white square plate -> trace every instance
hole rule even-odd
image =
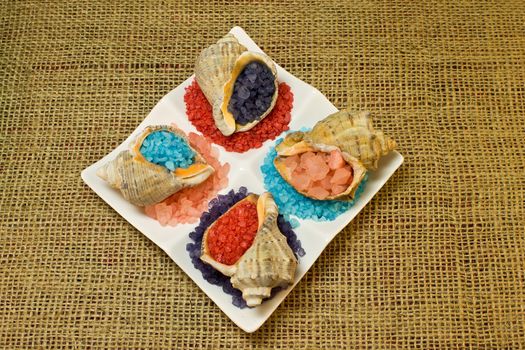
[[[392,152],[381,160],[377,171],[370,172],[368,181],[362,194],[351,209],[330,222],[317,222],[310,220],[299,220],[300,224],[295,231],[306,253],[304,257],[300,258],[295,280],[293,284],[256,308],[239,309],[233,305],[231,296],[224,293],[220,287],[212,285],[203,279],[201,272],[193,266],[185,244],[192,242],[188,235],[197,225],[186,224],[173,227],[163,227],[155,220],[145,215],[142,209],[129,203],[115,190],[102,180],[96,176],[96,170],[127,148],[132,139],[148,125],[170,124],[174,123],[186,132],[198,132],[186,118],[184,98],[185,88],[190,85],[194,77],[192,76],[162,98],[132,134],[112,152],[83,171],[81,175],[86,184],[132,225],[166,252],[170,257],[218,306],[231,320],[246,332],[252,332],[258,329],[268,318],[315,262],[329,242],[352,220],[380,189],[402,163],[404,158],[397,152]],[[291,116],[290,130],[296,130],[305,127],[312,127],[317,121],[338,110],[318,90],[293,76],[277,65],[279,81],[288,83],[294,95],[294,104]],[[231,166],[228,188],[221,193],[244,186],[251,192],[260,193],[264,191],[262,174],[259,168],[269,148],[274,145],[274,141],[266,141],[261,148],[252,150],[242,154],[226,152],[220,145],[220,162],[229,162]],[[251,51],[263,52],[240,27],[234,27],[230,32]]]

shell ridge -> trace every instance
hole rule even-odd
[[[372,119],[368,111],[364,111],[356,112],[348,110],[342,110],[333,114],[318,122],[308,133],[308,137],[316,143],[321,143],[332,144],[336,146],[360,160],[364,166],[373,170],[377,168],[377,164],[379,159],[395,148],[395,142],[381,131],[374,130]]]

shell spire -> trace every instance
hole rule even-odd
[[[372,170],[377,169],[378,160],[383,156],[395,149],[396,145],[395,141],[381,132],[374,129],[369,111],[364,111],[356,112],[348,110],[341,110],[320,121],[313,127],[311,131],[306,133],[305,138],[316,144],[325,144],[334,145],[338,147],[343,151],[360,160],[366,168]]]

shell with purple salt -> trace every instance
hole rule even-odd
[[[278,94],[278,86],[276,66],[270,58],[264,54],[248,51],[232,34],[228,34],[216,43],[202,51],[195,65],[195,77],[205,96],[212,106],[214,123],[223,135],[228,136],[236,132],[243,132],[251,129],[270,113],[275,105]]]

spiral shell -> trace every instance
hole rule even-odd
[[[209,253],[207,245],[207,234],[210,228],[205,233],[203,239],[201,260],[209,264],[225,275],[230,276],[233,287],[242,291],[242,295],[248,306],[255,306],[260,304],[263,299],[270,296],[272,288],[279,286],[287,286],[293,282],[297,265],[297,260],[287,242],[286,238],[280,231],[277,224],[278,209],[270,193],[265,193],[260,196],[251,195],[243,199],[257,203],[257,209],[259,224],[257,233],[251,246],[234,265],[224,265],[214,260]]]
[[[252,128],[271,112],[276,102],[278,93],[278,86],[277,79],[274,79],[275,89],[269,108],[260,115],[258,119],[243,125],[237,124],[232,113],[227,109],[234,89],[235,81],[246,65],[253,61],[257,61],[267,66],[270,70],[275,78],[277,74],[276,66],[269,57],[261,53],[257,53],[249,51],[231,34],[227,34],[216,43],[210,46],[201,52],[195,64],[195,78],[201,89],[212,107],[214,122],[221,133],[228,136],[236,132],[246,131]]]
[[[165,167],[147,161],[140,152],[140,148],[145,138],[153,132],[160,130],[166,130],[174,133],[181,137],[187,142],[187,139],[183,132],[171,126],[149,126],[132,142],[130,149],[120,152],[115,159],[102,166],[97,172],[98,176],[109,183],[112,187],[118,189],[127,200],[138,206],[146,206],[160,202],[181,189],[198,185],[207,179],[215,170],[208,164],[199,153],[192,149],[196,154],[194,163],[185,169],[180,168],[170,171]]]
[[[375,130],[369,117],[370,113],[366,111],[355,112],[347,110],[342,110],[330,115],[316,124],[311,131],[305,134],[305,139],[314,144],[336,145],[342,151],[360,160],[367,169],[372,170],[377,169],[378,160],[396,147],[395,141],[387,136],[380,131]]]

